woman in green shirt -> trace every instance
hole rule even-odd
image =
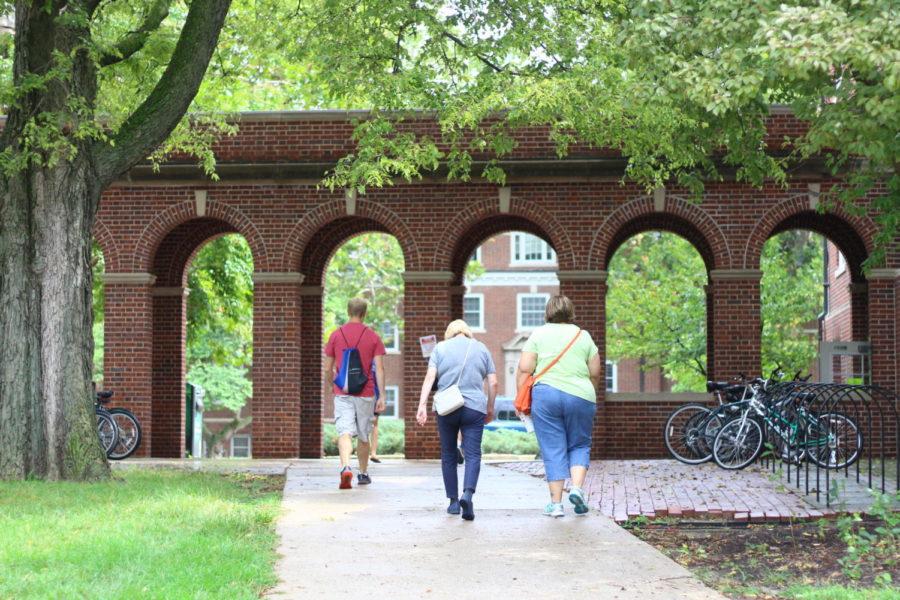
[[[574,325],[574,305],[569,298],[559,295],[550,298],[546,306],[545,316],[546,324],[536,329],[525,344],[518,367],[517,383],[520,388],[529,375],[540,372],[558,356],[574,338],[574,342],[553,367],[542,376],[533,387],[531,415],[544,463],[551,499],[544,511],[545,516],[563,517],[562,493],[566,476],[572,480],[569,497],[576,514],[586,514],[588,508],[582,488],[589,464],[593,420],[596,410],[596,389],[603,379],[603,367],[596,345],[588,333]]]

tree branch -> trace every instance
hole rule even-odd
[[[175,50],[164,73],[144,102],[129,116],[113,138],[110,144],[99,142],[95,151],[97,172],[103,186],[107,185],[124,172],[146,157],[162,143],[174,129],[183,117],[197,93],[218,40],[231,0],[193,0]]]
[[[142,22],[137,30],[127,33],[115,46],[111,51],[104,54],[100,59],[99,63],[101,67],[110,66],[128,58],[143,48],[151,33],[157,29],[169,13],[170,0],[157,0],[149,6]]]

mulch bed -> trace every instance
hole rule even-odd
[[[846,554],[846,546],[842,540],[834,520],[785,524],[764,523],[739,526],[719,521],[680,523],[649,522],[639,519],[624,524],[634,535],[654,546],[682,565],[693,571],[707,583],[734,598],[747,598],[771,600],[785,598],[783,591],[793,585],[872,587],[876,585],[875,576],[882,570],[863,565],[859,580],[852,580],[845,574],[839,561]],[[897,549],[897,561],[887,571],[895,582],[900,580],[900,549]],[[867,522],[862,525],[871,531],[878,523]]]

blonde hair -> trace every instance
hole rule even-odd
[[[573,323],[575,315],[574,304],[569,298],[563,295],[554,295],[548,299],[545,310],[545,321],[549,323]]]
[[[351,317],[364,318],[367,312],[368,302],[364,299],[360,298],[353,298],[348,301],[347,310],[349,316]]]
[[[468,324],[463,319],[458,319],[449,323],[445,332],[444,340],[448,340],[453,338],[460,334],[462,334],[469,338],[473,338],[473,334]]]

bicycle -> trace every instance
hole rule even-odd
[[[743,383],[717,382],[707,381],[707,391],[715,395],[719,404],[714,409],[703,403],[687,403],[674,410],[669,416],[664,426],[664,442],[669,453],[676,459],[687,464],[702,464],[712,459],[712,442],[723,422],[728,420],[729,416],[736,413],[749,392],[749,384]]]
[[[132,455],[138,448],[142,440],[142,430],[136,417],[129,410],[119,407],[108,409],[101,405],[109,402],[115,392],[109,391],[100,391],[96,395],[95,411],[102,411],[105,417],[111,421],[115,430],[115,439],[110,446],[105,448],[108,458],[112,460],[122,460]]]
[[[109,410],[104,407],[103,405],[113,393],[97,392],[95,395],[95,413],[97,420],[97,428],[101,446],[108,457],[110,452],[118,442],[118,428]]]
[[[863,439],[860,429],[853,419],[841,413],[831,411],[818,415],[808,407],[815,395],[807,392],[796,392],[775,403],[768,402],[763,393],[754,393],[741,414],[723,425],[717,434],[713,444],[713,458],[720,467],[731,470],[742,469],[755,461],[762,452],[767,437],[783,460],[797,464],[807,459],[823,468],[838,469],[847,467],[858,460],[863,448]]]

